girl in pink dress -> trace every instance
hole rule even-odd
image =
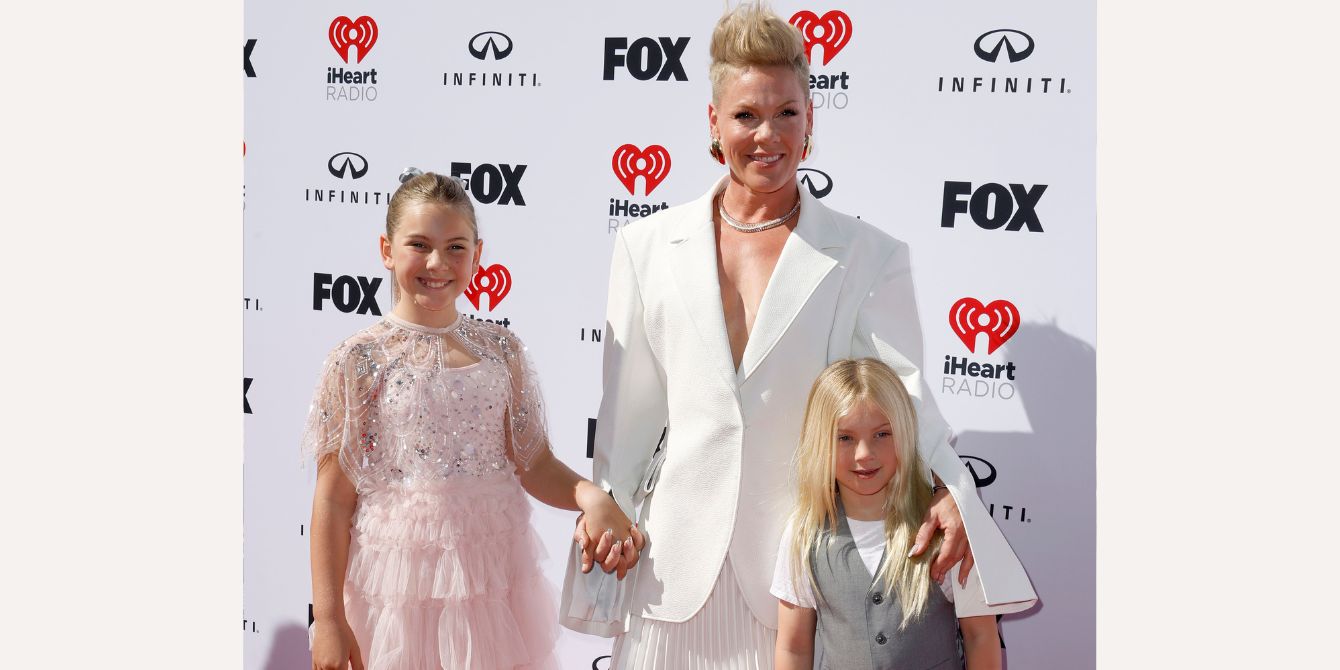
[[[391,199],[380,247],[383,264],[394,276],[395,308],[384,320],[348,338],[327,357],[308,420],[302,449],[318,463],[311,536],[314,619],[312,645],[314,669],[399,670],[556,667],[552,654],[558,627],[553,595],[536,562],[543,551],[529,523],[530,507],[526,494],[555,507],[585,512],[588,527],[607,529],[599,543],[614,546],[608,567],[641,548],[642,539],[611,497],[571,471],[550,453],[538,383],[519,339],[504,327],[461,317],[454,305],[477,271],[482,248],[470,200],[457,180],[426,172],[405,181]]]

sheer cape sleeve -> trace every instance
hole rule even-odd
[[[376,437],[368,428],[369,412],[376,395],[377,383],[382,365],[373,357],[370,344],[351,339],[333,350],[324,361],[310,407],[300,446],[304,463],[318,460],[329,455],[336,455],[344,471],[356,485],[359,481],[355,460],[360,449],[374,445]]]
[[[456,332],[469,351],[479,358],[501,363],[508,377],[509,397],[504,429],[509,436],[514,462],[524,470],[529,470],[538,456],[550,449],[544,403],[538,379],[525,346],[517,336],[502,326],[465,319]]]

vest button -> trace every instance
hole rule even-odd
[[[878,605],[883,602],[883,597],[881,593],[877,592],[872,595],[871,600],[873,604]]]
[[[881,632],[876,635],[875,640],[879,645],[884,645],[887,641],[887,637]]]

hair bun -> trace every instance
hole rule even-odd
[[[412,166],[404,169],[399,177],[399,182],[403,184],[407,181],[417,176],[424,174],[422,170]]]

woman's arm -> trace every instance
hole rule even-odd
[[[924,352],[921,326],[907,244],[896,243],[859,308],[852,346],[852,357],[874,357],[888,364],[904,383],[916,406],[918,426],[918,449],[923,459],[937,477],[954,487],[962,480],[964,467],[948,442],[949,429],[939,412],[920,368]],[[930,538],[938,528],[945,532],[939,555],[931,565],[932,579],[939,582],[953,565],[968,557],[959,570],[959,578],[964,580],[972,564],[966,528],[955,497],[943,492],[936,494],[925,521],[917,534],[913,555],[918,555],[928,546]],[[975,495],[974,491],[954,491],[954,496]]]
[[[859,307],[851,355],[879,357],[897,372],[916,402],[918,425],[918,450],[931,470],[949,487],[948,494],[938,493],[917,540],[929,538],[936,525],[945,530],[939,557],[931,565],[932,578],[938,581],[971,552],[974,561],[964,560],[956,575],[962,584],[970,569],[976,569],[983,586],[983,597],[988,593],[996,604],[1031,601],[1037,598],[1025,571],[978,495],[974,480],[949,442],[949,429],[939,412],[919,365],[923,359],[923,344],[907,246],[898,242]]]
[[[991,615],[960,618],[959,623],[963,638],[963,646],[967,670],[1000,670],[1002,666],[1002,657],[996,617]]]
[[[631,253],[622,229],[616,236],[611,262],[604,341],[601,402],[593,441],[593,481],[597,487],[607,491],[627,516],[634,514],[634,500],[668,418],[667,397],[664,374],[651,348],[644,322],[644,308],[641,289]],[[604,530],[612,527],[583,517],[574,532],[574,538],[583,548],[583,572],[589,569],[590,561],[601,561],[608,545],[602,538]],[[616,538],[623,534],[616,528]]]
[[[813,666],[814,641],[817,618],[816,610],[795,605],[785,600],[779,599],[779,626],[775,651],[775,670],[811,670]]]
[[[609,491],[624,510],[631,513],[634,506],[633,500],[668,419],[668,402],[664,375],[652,350],[645,327],[642,294],[631,253],[622,230],[616,236],[611,264],[602,368],[602,396],[594,438],[592,480],[600,487]]]
[[[340,466],[337,454],[329,453],[319,458],[312,514],[310,542],[314,629],[312,648],[314,670],[332,670],[350,667],[359,670],[363,668],[360,650],[346,619],[343,600],[344,581],[347,570],[351,525],[357,498],[356,490]]]

